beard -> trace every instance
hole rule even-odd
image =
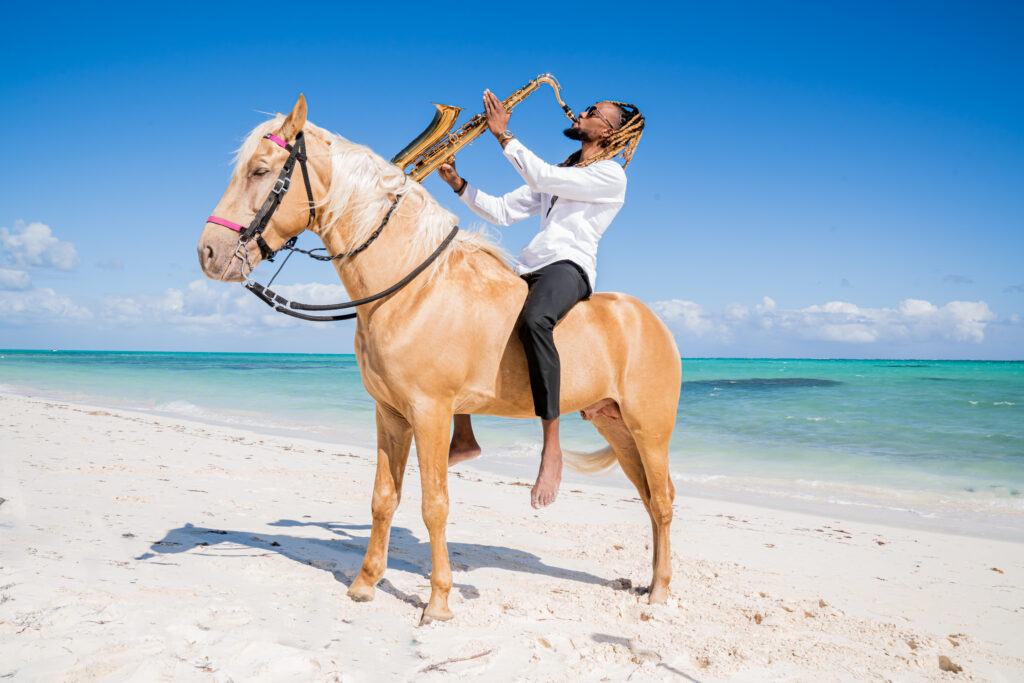
[[[564,136],[572,140],[584,142],[589,142],[589,139],[579,127],[574,126],[564,129],[563,132]]]

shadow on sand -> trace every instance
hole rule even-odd
[[[288,535],[226,530],[196,526],[190,523],[167,532],[164,538],[151,544],[150,551],[139,556],[135,560],[146,560],[162,555],[207,550],[221,544],[227,544],[233,548],[248,547],[261,552],[233,555],[241,558],[276,553],[294,561],[332,573],[335,579],[348,586],[358,573],[369,539],[370,525],[353,525],[330,522],[280,520],[269,525],[276,527],[319,527],[333,533],[337,538],[325,539]],[[547,565],[535,555],[501,546],[453,542],[449,542],[448,546],[452,568],[458,571],[470,571],[481,568],[492,568],[531,573],[592,584],[607,585],[609,580],[584,572]],[[387,567],[428,577],[430,573],[429,541],[420,541],[407,528],[392,526]],[[423,608],[426,604],[416,596],[401,591],[385,578],[378,585],[379,589],[415,607]],[[479,592],[473,585],[456,583],[452,586],[466,599],[479,598]]]

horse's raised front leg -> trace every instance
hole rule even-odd
[[[419,414],[412,420],[421,475],[422,495],[422,514],[429,533],[432,565],[430,599],[424,611],[421,623],[429,623],[432,619],[447,620],[453,616],[448,606],[448,598],[452,583],[452,577],[446,539],[446,525],[449,506],[447,482],[448,466],[449,427],[453,414],[438,410],[425,415]]]
[[[386,567],[390,531],[393,515],[400,501],[403,479],[412,437],[412,428],[405,419],[388,408],[378,404],[376,411],[378,454],[377,466],[372,503],[372,530],[361,570],[349,588],[348,595],[356,601],[368,601],[374,598],[374,586],[382,577]]]

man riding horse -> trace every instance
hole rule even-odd
[[[510,114],[494,94],[486,90],[483,99],[489,131],[498,139],[506,157],[527,184],[498,198],[482,192],[457,173],[453,163],[441,165],[438,172],[472,211],[492,224],[504,226],[540,213],[541,231],[520,251],[518,272],[530,288],[520,318],[519,337],[524,345],[535,412],[542,424],[543,442],[539,473],[530,497],[534,509],[550,505],[556,498],[561,480],[562,456],[559,439],[560,389],[560,363],[553,336],[554,327],[577,302],[591,297],[596,279],[596,256],[599,239],[623,205],[626,185],[625,169],[643,132],[644,118],[634,105],[604,100],[586,109],[564,135],[581,143],[581,148],[556,167],[545,163],[524,146],[508,129]],[[473,433],[470,415],[456,414],[449,454],[449,466],[478,456],[481,450]],[[621,154],[623,166],[611,160]]]
[[[633,107],[602,101],[576,123],[582,147],[561,166],[545,165],[515,140],[506,140],[505,153],[526,177],[527,188],[490,202],[449,169],[443,171],[464,197],[506,220],[541,213],[542,230],[521,255],[529,284],[510,269],[495,246],[481,236],[455,228],[456,217],[442,208],[419,182],[410,182],[402,169],[368,149],[306,121],[306,101],[301,95],[290,113],[260,123],[245,139],[229,184],[200,235],[197,251],[203,272],[212,279],[248,283],[253,268],[308,229],[320,239],[358,314],[353,345],[364,387],[376,404],[377,462],[371,506],[372,527],[362,566],[347,592],[355,600],[371,600],[386,568],[390,527],[400,501],[411,443],[416,444],[423,519],[430,537],[431,591],[422,620],[451,619],[448,600],[453,584],[446,532],[449,509],[448,481],[453,416],[477,414],[528,419],[537,413],[547,421],[546,465],[534,490],[535,505],[552,501],[558,488],[557,414],[579,410],[608,443],[608,448],[573,459],[594,472],[618,464],[634,486],[651,522],[652,571],[648,600],[663,604],[669,593],[674,489],[669,466],[669,444],[676,422],[681,381],[681,356],[669,329],[637,298],[614,292],[595,292],[584,305],[561,311],[589,293],[594,280],[596,242],[622,204],[625,174],[610,160],[619,153],[628,163],[644,123]],[[566,315],[554,333],[564,358],[539,407],[533,400],[531,362],[515,334],[524,305],[547,311],[549,331],[562,313]],[[492,133],[506,133],[508,117],[494,97],[487,96]],[[574,292],[551,292],[531,303],[542,281],[568,281]],[[560,265],[553,279],[533,273],[568,260],[584,269],[576,281],[564,276],[574,265]],[[306,193],[287,193],[291,171],[301,173]],[[263,294],[279,310],[296,308],[276,295]],[[433,262],[429,277],[415,276]],[[562,302],[552,308],[545,297]],[[326,310],[306,305],[296,310]]]

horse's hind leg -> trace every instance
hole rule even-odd
[[[649,417],[639,424],[631,418],[628,412],[624,411],[624,420],[636,445],[649,495],[647,506],[652,522],[653,540],[653,572],[649,596],[650,603],[662,603],[667,598],[671,572],[670,529],[673,516],[673,503],[675,491],[670,476],[668,459],[671,428],[657,430]]]
[[[672,525],[672,503],[676,496],[676,490],[669,472],[669,441],[675,421],[674,404],[661,412],[656,405],[647,404],[639,413],[631,410],[633,404],[625,402],[621,407],[623,421],[632,441],[634,448],[629,460],[630,468],[641,470],[644,489],[641,494],[650,517],[651,530],[653,534],[652,572],[650,584],[650,602],[664,602],[669,595],[669,583],[672,579],[672,558],[670,532]],[[639,477],[634,473],[630,478]]]
[[[658,528],[651,507],[651,492],[637,445],[615,406],[613,410],[606,410],[590,419],[601,434],[610,444],[623,471],[636,488],[641,500],[651,519],[653,538],[653,565],[657,567],[658,547]]]
[[[372,529],[361,571],[351,585],[347,593],[353,600],[368,601],[374,598],[374,586],[382,577],[386,567],[390,531],[393,515],[400,501],[403,478],[412,439],[412,428],[405,419],[390,409],[378,404],[376,412],[378,452],[377,466],[372,503]]]
[[[634,440],[618,412],[617,405],[591,417],[584,417],[590,420],[612,448],[623,471],[636,488],[645,507],[649,512],[650,493],[640,456]]]
[[[650,588],[650,601],[656,603],[665,601],[671,575],[669,538],[674,490],[668,471],[668,439],[672,430],[651,431],[651,420],[646,415],[641,425],[625,419],[618,404],[610,401],[591,413],[590,409],[584,410],[584,417],[589,417],[597,429],[612,447],[624,472],[636,488],[651,520],[653,540],[652,564],[653,572]],[[664,434],[659,439],[652,434]],[[647,427],[649,431],[643,431],[642,427]]]

